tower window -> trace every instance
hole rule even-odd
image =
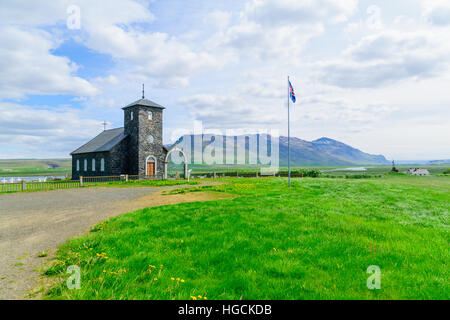
[[[148,113],[148,120],[152,120],[153,116],[152,112],[150,110]]]
[[[154,137],[151,135],[148,136],[148,141],[150,144],[154,143]]]
[[[130,120],[132,121],[134,118],[134,114],[132,111],[130,114]]]

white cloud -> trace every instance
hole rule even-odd
[[[87,140],[90,139],[101,131],[101,125],[100,121],[80,118],[77,110],[73,109],[67,108],[58,112],[42,109],[37,110],[33,107],[10,103],[0,103],[0,151],[1,149],[0,158],[4,158],[8,156],[4,151],[12,149],[20,149],[21,154],[16,156],[38,158],[49,156],[59,156],[63,155],[68,156],[68,150],[72,151]]]
[[[248,54],[263,60],[272,59],[283,60],[288,56],[297,58],[308,40],[323,33],[325,24],[332,24],[346,21],[356,8],[358,0],[349,0],[339,1],[333,0],[307,1],[285,0],[251,0],[241,13],[239,23],[231,26],[224,32],[216,35],[215,43],[222,47],[235,49],[242,54]]]
[[[450,3],[446,0],[418,0],[423,6],[425,10],[423,15],[427,21],[431,24],[435,26],[441,27],[450,26]]]
[[[197,72],[212,67],[222,67],[225,60],[205,50],[194,50],[177,38],[166,33],[148,30],[148,24],[155,20],[155,16],[148,8],[148,4],[134,0],[100,0],[96,1],[80,0],[75,2],[68,0],[59,1],[45,0],[37,2],[4,0],[0,5],[0,15],[2,28],[9,28],[13,25],[26,27],[30,36],[44,32],[38,28],[45,26],[53,26],[58,25],[63,28],[51,33],[47,32],[47,43],[38,43],[25,38],[20,49],[32,52],[37,48],[45,49],[43,54],[35,59],[46,61],[50,59],[63,61],[67,64],[71,63],[66,59],[53,56],[48,51],[57,47],[57,35],[62,33],[66,37],[74,36],[80,42],[96,52],[107,54],[114,58],[116,63],[131,74],[154,79],[159,87],[166,85],[170,87],[187,85],[191,76]],[[68,30],[65,25],[68,17],[67,8],[74,4],[80,8],[81,28],[78,32]],[[73,78],[72,88],[75,95],[92,94],[93,90],[81,92],[81,78]],[[60,67],[54,68],[44,65],[48,72],[42,72],[42,76],[50,76],[52,69],[58,74],[68,73]],[[52,88],[44,91],[46,80],[41,82],[42,89],[35,90],[39,93],[57,93],[58,88]],[[29,65],[23,64],[30,70],[37,69]],[[62,88],[61,93],[72,93]],[[62,87],[68,81],[59,81]],[[8,48],[6,44],[1,43],[3,48]],[[135,24],[147,24],[143,26]]]
[[[126,66],[130,74],[134,74],[138,77],[148,77],[154,79],[158,87],[183,87],[188,85],[190,77],[196,73],[211,67],[220,68],[223,64],[223,60],[206,50],[194,50],[178,38],[163,32],[150,31],[147,26],[143,27],[133,25],[137,23],[151,23],[156,19],[147,7],[135,1],[128,0],[126,1],[101,1],[93,3],[92,1],[82,1],[80,5],[83,19],[81,41],[89,48],[101,53],[107,54],[116,59],[117,63]],[[107,7],[107,12],[102,10]]]
[[[314,24],[318,22],[326,21],[330,23],[334,23],[347,21],[349,15],[353,13],[358,3],[358,0],[306,0],[302,1],[292,0],[254,0],[247,4],[242,14],[243,18],[270,27],[282,25]]]
[[[431,77],[435,77],[445,72],[448,67],[448,59],[450,51],[447,45],[443,44],[442,34],[432,34],[425,32],[402,32],[387,30],[364,37],[355,45],[350,46],[343,54],[342,58],[331,61],[323,61],[317,64],[320,71],[320,78],[326,83],[345,88],[373,88],[392,84],[402,80],[409,79],[416,80]]]
[[[211,128],[286,129],[286,75],[291,73],[298,100],[291,110],[292,134],[310,140],[325,136],[340,139],[366,151],[383,154],[385,149],[396,158],[409,158],[420,153],[414,141],[420,141],[430,158],[444,154],[449,148],[444,136],[449,98],[447,89],[450,82],[446,77],[450,52],[446,33],[448,0],[415,0],[423,5],[423,13],[401,6],[401,10],[380,0],[372,10],[355,0],[250,0],[239,4],[240,12],[232,9],[238,6],[222,4],[203,16],[197,15],[192,28],[176,15],[185,8],[155,16],[152,10],[153,2],[141,0],[70,0],[52,1],[2,0],[0,4],[0,98],[23,98],[31,94],[71,94],[82,109],[76,110],[65,107],[58,112],[36,107],[0,103],[0,151],[12,153],[12,145],[23,151],[23,156],[50,155],[55,149],[63,156],[93,137],[101,127],[93,118],[105,119],[122,126],[123,117],[120,108],[140,95],[140,84],[145,82],[148,97],[166,106],[165,129],[186,123],[186,116],[202,120]],[[76,74],[78,66],[68,58],[53,56],[52,51],[67,39],[74,39],[88,50],[110,56],[114,66],[89,79],[83,79]],[[67,7],[73,4],[81,7],[81,30],[67,30]],[[177,23],[187,26],[180,32]],[[415,125],[421,132],[414,132]]]
[[[49,51],[58,47],[58,42],[47,32],[35,29],[27,30],[11,26],[3,26],[0,35],[0,98],[13,98],[18,99],[30,94],[42,94],[46,95],[53,94],[92,95],[97,92],[96,88],[87,81],[74,75],[78,67],[67,58],[52,55]]]
[[[205,22],[208,26],[212,26],[217,29],[222,30],[229,26],[231,19],[231,13],[229,12],[219,10],[215,10],[206,16],[205,21]]]

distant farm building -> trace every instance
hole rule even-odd
[[[416,168],[412,169],[412,168],[408,170],[404,173],[408,174],[420,176],[426,176],[430,175],[429,171],[426,169],[420,169]]]

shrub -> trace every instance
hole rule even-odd
[[[443,174],[448,175],[450,175],[450,169],[446,169],[443,173]]]

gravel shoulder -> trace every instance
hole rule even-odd
[[[40,280],[39,268],[51,258],[58,245],[89,230],[92,226],[108,218],[128,212],[148,207],[186,202],[215,200],[229,198],[226,194],[196,192],[183,195],[161,195],[162,191],[182,187],[181,185],[171,187],[105,188],[94,188],[59,190],[44,192],[7,194],[0,195],[0,299],[18,299],[31,298],[26,293],[38,285]],[[46,253],[47,257],[37,257],[42,252]]]

